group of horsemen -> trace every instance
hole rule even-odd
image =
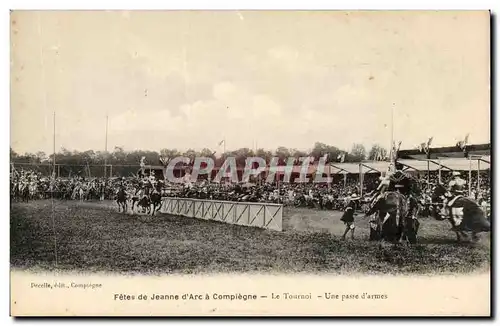
[[[44,177],[39,173],[31,171],[17,171],[11,175],[11,196],[13,200],[44,199],[54,197],[61,199],[78,199],[82,200],[91,199],[114,199],[115,195],[120,189],[124,189],[128,196],[132,196],[142,198],[149,196],[152,192],[160,192],[163,187],[163,183],[152,174],[148,176],[143,175],[139,178],[129,179],[121,178],[111,181],[103,179],[86,179],[82,177],[75,177],[67,179],[62,179],[53,177]]]
[[[403,165],[397,162],[390,165],[385,175],[380,177],[380,182],[378,188],[368,195],[371,199],[371,208],[375,207],[379,201],[383,199],[386,193],[391,192],[397,192],[404,196],[407,207],[411,207],[412,199],[415,204],[421,195],[420,185],[418,180],[403,171]],[[443,216],[451,215],[451,205],[455,199],[465,194],[466,181],[462,179],[459,171],[454,171],[451,179],[446,186],[447,192],[439,198],[435,198],[438,202],[433,204],[441,204],[441,211],[438,213]],[[346,225],[346,230],[343,237],[351,230],[354,235],[354,213],[358,205],[356,203],[359,198],[354,193],[346,206],[343,217],[341,219]],[[416,218],[416,211],[410,208],[407,212],[408,215]],[[370,208],[368,211],[371,212]]]

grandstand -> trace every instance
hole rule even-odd
[[[421,172],[434,171],[482,171],[490,169],[490,157],[491,144],[483,144],[481,145],[469,145],[466,153],[456,147],[451,147],[433,148],[428,156],[418,150],[400,150],[398,153],[398,162],[405,166],[404,170]],[[330,175],[341,174],[358,174],[385,173],[388,167],[389,161],[364,161],[353,163],[329,163],[324,169],[324,174]],[[164,167],[160,165],[149,165],[145,167],[146,174],[153,170],[157,176],[163,176]],[[309,166],[307,173],[307,177],[312,177],[316,172],[318,168],[318,161]],[[178,177],[185,173],[186,167],[182,166],[176,166],[174,170],[174,175]],[[292,172],[292,181],[295,174],[300,174],[301,170],[301,166],[294,166]],[[238,178],[243,175],[244,167],[238,167]],[[214,167],[212,174],[213,178],[219,171],[220,167]],[[262,173],[267,176],[270,171],[267,170]],[[283,178],[281,170],[281,178]]]

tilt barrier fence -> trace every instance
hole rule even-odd
[[[269,230],[282,231],[283,205],[270,203],[258,203],[236,202],[182,198],[167,197],[163,199],[161,212],[174,215],[217,221],[233,224],[269,229]]]

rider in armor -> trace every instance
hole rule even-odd
[[[454,195],[463,195],[465,190],[466,181],[461,178],[460,176],[460,172],[454,170],[453,175],[453,179],[449,182],[448,187],[449,191]]]
[[[416,191],[416,187],[413,177],[403,171],[403,165],[396,162],[394,166],[389,166],[388,173],[387,171],[386,176],[381,178],[381,182],[377,190],[379,194],[374,201],[373,204],[374,205],[380,200],[386,191],[398,192],[405,196],[409,205],[410,197],[414,195]]]
[[[390,164],[386,173],[379,178],[380,182],[378,186],[374,192],[375,193],[372,198],[372,203],[374,204],[380,199],[381,199],[387,189],[389,188],[392,174],[393,174],[393,169],[392,164]]]
[[[391,191],[397,191],[406,196],[409,196],[412,192],[412,177],[403,171],[403,165],[398,163],[397,162],[395,166],[396,170],[390,178],[390,182],[388,190]]]
[[[444,196],[443,201],[443,209],[447,207],[450,211],[449,213],[451,216],[451,205],[454,201],[453,198],[464,195],[465,191],[465,187],[467,182],[461,178],[461,173],[455,170],[452,174],[453,178],[448,184],[448,189],[449,193]],[[443,215],[447,213],[443,210]]]

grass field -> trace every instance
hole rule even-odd
[[[285,273],[332,273],[336,274],[371,273],[396,274],[421,273],[460,273],[490,269],[490,234],[482,234],[479,243],[455,243],[455,236],[448,223],[427,219],[421,219],[420,244],[412,247],[406,246],[381,245],[368,241],[368,223],[362,216],[357,217],[356,240],[340,241],[344,228],[338,212],[290,208],[284,209],[284,232],[278,232],[195,219],[161,214],[152,218],[117,213],[116,208],[100,203],[85,203],[56,201],[53,207],[50,200],[26,203],[15,203],[11,205],[10,223],[11,267],[35,271],[55,269],[54,240],[57,241],[58,270],[91,272],[100,271],[108,272],[169,273],[217,273],[238,272]],[[55,237],[51,218],[55,220]]]

